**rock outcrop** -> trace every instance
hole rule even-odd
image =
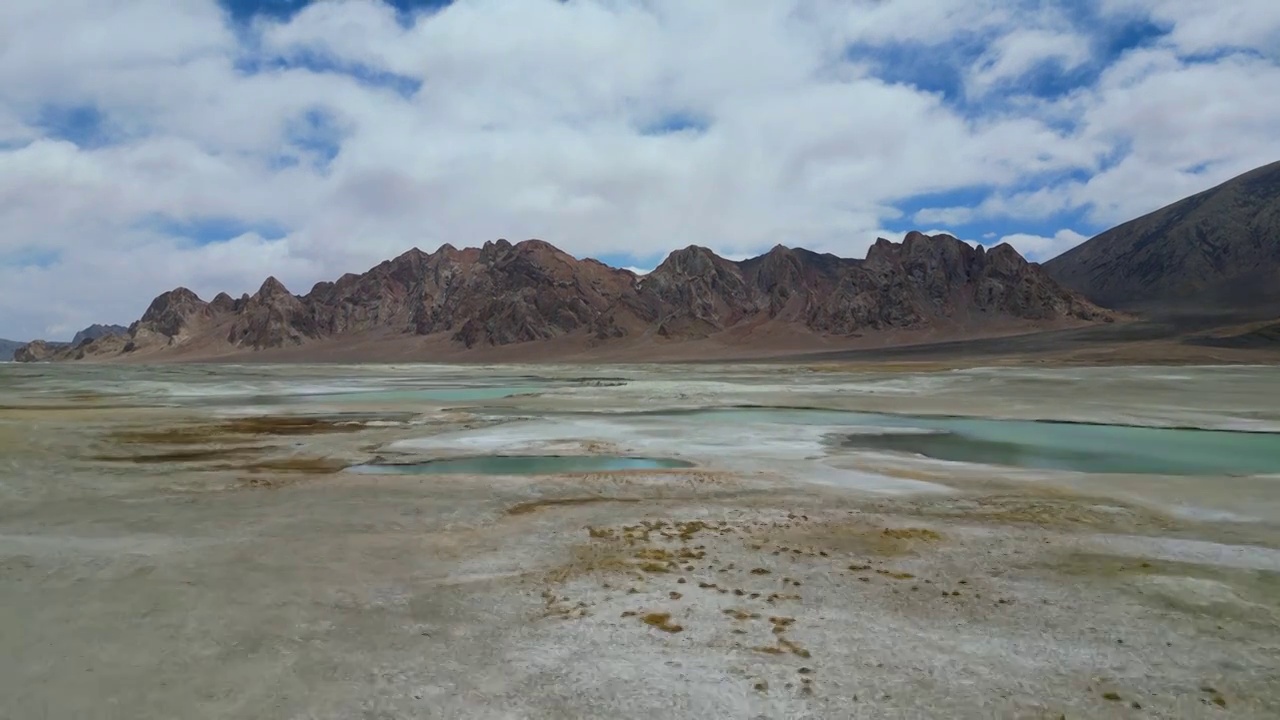
[[[39,340],[28,343],[16,343],[0,340],[0,360],[14,360],[20,362],[37,362],[70,359],[83,359],[87,353],[76,351],[82,348],[92,347],[95,352],[105,352],[117,353],[128,341],[130,329],[119,325],[93,324],[77,332],[71,343]]]
[[[1265,166],[1102,233],[1044,264],[1044,269],[1059,282],[1108,307],[1204,313],[1231,311],[1272,315],[1280,306],[1280,161]]]
[[[21,363],[42,362],[56,359],[64,346],[60,344],[51,344],[42,340],[36,340],[19,347],[14,351],[13,360]]]
[[[180,287],[164,293],[154,299],[141,318],[130,326],[128,333],[135,341],[152,342],[161,342],[168,345],[179,344],[190,337],[192,330],[214,314],[214,310],[189,289]]]
[[[300,299],[292,294],[275,277],[269,277],[255,294],[232,310],[236,317],[227,336],[227,342],[237,347],[259,350],[301,344],[307,340],[319,338],[321,334],[311,308]],[[226,307],[225,296],[219,296],[216,306],[210,305],[208,310],[216,315]]]
[[[126,335],[128,332],[128,328],[123,326],[115,325],[94,324],[76,333],[71,342],[71,346],[78,346],[83,342],[89,340],[95,340],[110,335]]]
[[[950,329],[975,333],[1003,323],[1096,322],[1112,320],[1111,314],[1063,288],[1006,244],[985,251],[948,236],[910,233],[901,244],[878,239],[863,261],[779,246],[758,257],[735,263],[697,245],[675,251],[644,278],[590,259],[580,260],[539,239],[513,244],[503,239],[461,251],[447,244],[432,254],[415,249],[364,272],[317,284],[305,296],[294,295],[272,277],[253,295],[234,299],[224,293],[207,303],[183,287],[160,295],[124,337],[109,335],[62,351],[30,346],[24,358],[71,359],[195,347],[232,352],[285,348],[347,337],[434,336],[462,348],[502,346],[577,337],[587,347],[627,338],[675,342],[705,338],[732,330],[781,325],[816,336],[841,338],[888,330]]]

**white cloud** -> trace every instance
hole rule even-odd
[[[944,201],[909,218],[919,226],[971,226],[991,218],[1026,218],[1037,231],[1014,235],[1032,256],[1065,246],[1074,236],[1035,224],[1067,209],[1086,208],[1099,224],[1127,218],[1280,155],[1280,100],[1257,89],[1280,85],[1274,54],[1274,4],[1238,3],[1217,15],[1182,0],[1106,0],[1113,16],[1144,14],[1175,28],[1164,43],[1113,60],[1096,85],[1055,101],[996,102],[980,113],[954,107],[941,94],[887,79],[846,55],[847,46],[915,42],[943,51],[959,38],[990,38],[988,51],[962,72],[967,88],[988,98],[1016,90],[1027,72],[1046,60],[1070,68],[1094,61],[1086,33],[1049,10],[996,0],[785,0],[757,2],[658,0],[467,0],[403,23],[388,6],[371,0],[317,2],[290,19],[237,28],[213,0],[10,0],[0,4],[0,279],[0,336],[66,335],[89,322],[135,319],[154,295],[181,283],[204,294],[253,291],[269,273],[301,293],[315,281],[366,268],[409,247],[542,237],[580,256],[628,256],[638,263],[694,242],[740,258],[782,243],[859,257],[887,224],[904,222],[898,205],[911,196],[977,186],[996,188],[993,198],[973,209]],[[285,237],[270,241],[253,232],[201,248],[156,218],[184,221],[219,218],[284,229]],[[97,108],[107,142],[80,147],[41,127],[47,109]],[[319,133],[338,145],[335,157],[297,141],[308,117],[324,119]],[[1258,52],[1193,63],[1185,54],[1249,43]],[[682,118],[702,128],[663,135],[643,132]],[[374,79],[421,83],[416,94]]]
[[[967,87],[971,93],[980,97],[999,84],[1017,80],[1042,63],[1053,61],[1063,69],[1070,70],[1078,67],[1090,59],[1091,51],[1088,39],[1074,32],[1056,32],[1040,29],[1012,31],[996,40],[971,69]]]
[[[818,4],[824,12],[819,18],[843,36],[856,41],[875,43],[910,41],[931,44],[943,43],[964,32],[981,32],[1005,26],[1011,22],[1018,9],[1009,0],[898,0],[894,2],[879,0],[855,0],[851,3],[840,0],[826,0]]]
[[[917,211],[913,216],[913,221],[919,225],[929,224],[956,225],[964,225],[971,221],[975,215],[975,208],[958,207],[932,208],[927,208]]]
[[[1022,233],[1012,234],[1001,237],[998,241],[985,243],[989,245],[997,245],[1001,243],[1007,243],[1011,245],[1026,258],[1035,262],[1043,262],[1053,258],[1090,238],[1070,229],[1059,230],[1053,237],[1047,237]]]
[[[1280,87],[1280,65],[1255,57],[1233,55],[1212,63],[1182,61],[1171,57],[1170,51],[1154,50],[1137,54],[1132,63],[1146,65],[1145,73],[1130,74],[1127,66],[1106,75],[1087,99],[1083,117],[1086,136],[1128,147],[1128,153],[1119,163],[1097,174],[1073,191],[1075,202],[1092,205],[1094,218],[1100,223],[1117,223],[1158,207],[1280,157],[1280,102],[1280,94],[1260,92],[1261,88]]]
[[[1102,0],[1101,5],[1104,11],[1112,14],[1145,16],[1158,23],[1173,26],[1167,41],[1183,53],[1203,53],[1216,51],[1225,47],[1248,48],[1268,54],[1274,58],[1280,55],[1280,4],[1272,0],[1228,0],[1224,2],[1204,2],[1200,0]]]

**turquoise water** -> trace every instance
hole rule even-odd
[[[666,458],[623,457],[613,456],[477,456],[471,457],[443,459],[404,465],[364,465],[351,468],[355,472],[378,474],[461,474],[495,475],[517,475],[634,470],[653,470],[686,468],[693,467],[692,463]]]
[[[306,400],[326,402],[406,402],[415,401],[438,402],[466,402],[492,400],[525,394],[535,393],[547,388],[535,386],[481,386],[479,387],[447,387],[395,390],[379,390],[325,393],[306,396]]]
[[[869,413],[755,408],[699,412],[695,413],[717,423],[767,422],[859,427],[861,432],[835,432],[833,439],[840,447],[916,454],[942,460],[1032,468],[1088,472],[1181,475],[1247,475],[1280,473],[1280,434],[1032,421],[1002,420],[955,417],[919,417]]]

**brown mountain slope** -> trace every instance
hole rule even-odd
[[[254,295],[235,300],[222,293],[208,304],[182,287],[159,296],[125,336],[110,336],[53,353],[51,359],[192,359],[236,356],[264,350],[288,351],[288,357],[306,357],[306,350],[355,343],[367,349],[362,357],[403,356],[406,341],[421,337],[435,344],[410,345],[424,358],[519,345],[543,356],[622,346],[641,358],[647,348],[706,340],[766,355],[772,342],[818,343],[825,348],[865,335],[910,332],[956,336],[1113,320],[1112,315],[1062,287],[1006,244],[987,251],[945,235],[908,234],[901,244],[879,239],[863,261],[779,246],[759,257],[735,263],[696,245],[675,252],[644,278],[590,259],[580,260],[540,240],[512,244],[503,240],[460,251],[447,244],[430,255],[415,249],[362,273],[316,284],[307,295],[295,296],[270,277]]]
[[[1207,311],[1242,310],[1263,311],[1280,303],[1280,161],[1248,172],[1216,187],[1109,230],[1044,264],[1044,269],[1062,284],[1107,307]]]

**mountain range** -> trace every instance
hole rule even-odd
[[[68,346],[37,341],[16,350],[17,360],[169,361],[174,360],[305,360],[619,359],[759,357],[950,341],[1113,324],[1179,313],[1223,318],[1224,331],[1201,319],[1185,343],[1207,347],[1245,349],[1280,347],[1280,163],[1273,163],[1102,233],[1041,266],[1027,261],[1011,246],[977,247],[948,235],[907,234],[900,244],[879,238],[861,260],[778,246],[758,257],[734,262],[696,245],[673,252],[645,276],[573,256],[541,240],[486,242],[483,247],[459,249],[447,244],[430,254],[414,249],[360,274],[348,274],[297,296],[271,277],[253,294],[234,298],[222,292],[208,302],[184,287],[161,294],[129,328],[93,326]],[[1129,334],[1146,339],[1183,332],[1171,325]]]
[[[110,325],[94,324],[77,332],[70,343],[40,341],[48,352],[64,349],[78,345],[87,340],[97,339],[109,334],[124,334],[128,332],[128,328],[120,325]],[[24,342],[0,339],[0,362],[12,361],[15,357],[17,351],[28,344]]]
[[[161,294],[127,330],[57,349],[36,341],[18,352],[21,360],[91,359],[106,360],[222,359],[262,352],[261,358],[412,358],[582,356],[645,358],[691,350],[694,355],[748,355],[1013,332],[1113,321],[1116,316],[1063,287],[1005,243],[987,250],[948,236],[911,232],[899,244],[879,238],[862,260],[778,246],[760,256],[735,263],[697,245],[672,252],[654,271],[642,276],[589,259],[578,259],[541,240],[486,242],[482,248],[457,249],[447,244],[432,254],[415,249],[364,272],[317,284],[305,295],[295,295],[272,277],[254,294],[233,298],[223,292],[208,302],[184,287]]]

